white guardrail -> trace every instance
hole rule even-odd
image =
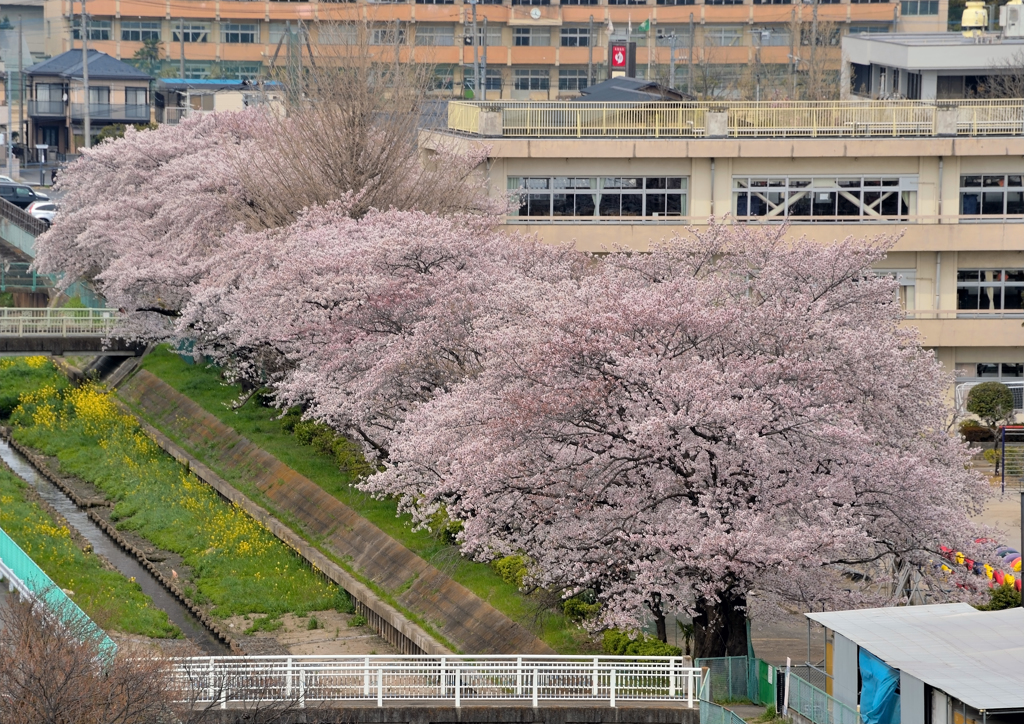
[[[52,337],[71,337],[80,336],[99,337],[108,335],[118,324],[120,313],[115,309],[0,308],[0,336],[27,337],[39,336]]]
[[[299,656],[199,657],[181,660],[174,670],[190,702],[225,707],[231,702],[289,702],[303,708],[308,702],[361,701],[379,706],[418,701],[445,701],[461,707],[464,702],[530,702],[536,707],[543,701],[576,701],[603,702],[615,708],[617,700],[675,702],[693,708],[698,699],[701,671],[689,665],[689,658],[649,657],[519,656],[374,656]]]

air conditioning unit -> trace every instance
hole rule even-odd
[[[1024,37],[1024,4],[1011,2],[1000,7],[1000,14],[999,19],[1003,36],[1010,38],[1017,38]]]

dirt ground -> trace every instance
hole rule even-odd
[[[243,634],[260,615],[231,617],[225,620],[224,624],[247,653],[310,655],[350,655],[399,654],[399,650],[392,646],[366,626],[349,626],[354,615],[329,610],[313,612],[303,618],[290,613],[281,616],[282,628],[272,632],[261,631],[248,635]],[[314,618],[318,627],[310,630],[310,622]]]
[[[993,487],[995,495],[989,502],[984,513],[975,517],[976,521],[990,525],[1000,530],[999,542],[1021,550],[1021,493],[1016,490],[1009,490],[1004,494],[1000,494],[997,482]]]

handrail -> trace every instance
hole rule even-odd
[[[449,130],[480,135],[480,113],[501,114],[500,136],[509,137],[634,137],[662,138],[683,137],[701,138],[711,136],[774,138],[807,137],[855,138],[1015,135],[1024,133],[1024,99],[981,101],[821,101],[703,102],[661,101],[654,100],[605,103],[582,100],[566,101],[452,101],[448,104]],[[712,131],[710,113],[719,116]]]
[[[77,623],[76,629],[80,629],[89,636],[94,636],[99,642],[100,649],[103,653],[112,654],[117,651],[117,646],[103,630],[99,628],[35,562],[1,527],[0,529],[0,578],[9,577],[13,588],[17,589],[20,595],[35,600],[40,600],[47,605],[51,612],[60,616],[66,620],[70,619]]]
[[[37,236],[43,233],[47,228],[46,224],[20,208],[4,199],[0,199],[0,217],[7,220],[33,236]]]
[[[367,656],[301,656],[197,657],[180,660],[175,664],[175,676],[196,702],[219,703],[224,709],[230,701],[295,701],[302,708],[307,700],[328,701],[374,701],[381,708],[385,701],[448,701],[461,708],[463,701],[531,702],[534,707],[542,701],[601,701],[613,707],[621,700],[672,701],[694,708],[700,685],[701,670],[686,665],[685,657],[601,657],[544,655],[375,655]]]
[[[103,337],[109,335],[120,321],[119,310],[103,308],[83,308],[65,309],[43,308],[0,308],[0,336],[27,337]]]

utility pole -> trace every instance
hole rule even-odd
[[[478,48],[479,41],[477,21],[477,4],[478,0],[470,0],[472,8],[472,36],[474,67],[474,89],[473,98],[477,99],[480,84],[479,69],[480,71]]]
[[[674,90],[675,86],[676,58],[677,35],[674,31],[669,37],[670,43],[670,64],[669,87]]]
[[[813,81],[812,92],[814,96],[813,100],[818,100],[819,90],[818,86],[819,70],[816,64],[816,50],[818,42],[818,32],[817,28],[818,12],[818,0],[813,0],[812,13],[812,24],[810,58],[809,75],[813,73],[814,83]],[[812,80],[809,76],[808,80]]]
[[[91,148],[91,131],[90,98],[88,72],[88,45],[87,41],[88,35],[86,4],[86,0],[82,0],[82,6],[81,24],[82,32],[83,76],[84,111],[83,115],[84,147],[87,149]]]
[[[27,135],[27,124],[25,114],[25,92],[26,88],[23,71],[23,51],[22,46],[23,42],[22,25],[22,20],[20,16],[18,18],[18,67],[19,113],[19,129],[26,152],[29,147]]]
[[[183,18],[179,18],[179,39],[180,47],[179,70],[180,76],[183,81],[185,80],[185,39]]]
[[[487,44],[488,20],[486,16],[483,19],[483,30],[481,72],[481,80],[479,81],[482,100],[486,100],[487,56]]]
[[[690,13],[689,18],[689,50],[688,73],[687,93],[692,96],[693,78],[693,74],[694,32],[694,17],[693,13]]]
[[[796,100],[796,76],[797,64],[796,49],[801,28],[802,23],[798,24],[796,17],[796,8],[791,11],[790,51],[790,72],[791,100]]]
[[[587,86],[588,88],[593,85],[593,57],[594,35],[594,16],[590,15],[589,19],[588,42],[588,65]]]
[[[13,178],[13,163],[12,124],[12,108],[11,99],[12,75],[11,71],[7,68],[5,82],[5,93],[7,105],[7,146],[6,150],[7,154],[7,163],[6,174]]]

